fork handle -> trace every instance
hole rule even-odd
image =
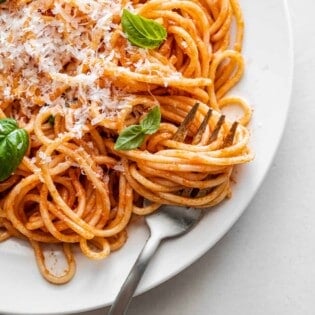
[[[107,315],[125,315],[128,308],[133,295],[140,281],[145,270],[151,259],[155,253],[161,241],[160,237],[151,235],[146,242],[136,261],[128,275],[118,294]]]

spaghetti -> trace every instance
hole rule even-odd
[[[226,95],[241,78],[244,70],[244,63],[241,53],[243,34],[243,17],[237,0],[101,0],[8,0],[0,6],[0,118],[10,117],[16,119],[20,127],[28,132],[30,139],[29,148],[17,170],[7,179],[0,183],[0,223],[2,231],[0,241],[12,236],[28,240],[34,249],[35,256],[42,275],[50,282],[58,284],[68,282],[75,274],[75,260],[71,249],[73,244],[78,244],[83,254],[92,259],[102,259],[125,244],[127,236],[126,229],[133,215],[145,215],[157,209],[162,204],[174,204],[186,206],[209,207],[219,203],[231,194],[230,181],[234,166],[251,161],[252,156],[248,147],[249,133],[246,125],[250,120],[251,110],[244,100]],[[167,32],[167,39],[157,49],[144,49],[131,45],[121,28],[121,16],[123,8],[164,25]],[[162,118],[159,131],[146,137],[140,148],[126,151],[115,150],[114,145],[118,135],[128,126],[139,123],[154,106],[160,107]],[[175,141],[173,137],[183,119],[196,102],[200,104],[194,121],[189,127],[188,134],[194,134],[210,107],[214,110],[205,132],[197,144]],[[210,136],[221,115],[221,108],[236,104],[240,106],[244,114],[240,119],[232,144],[224,148],[224,140],[233,122],[226,119],[215,141],[209,143]],[[68,267],[63,275],[55,275],[46,265],[42,246],[48,243],[62,244]],[[195,198],[185,197],[180,193],[186,188],[199,189],[205,193]],[[147,206],[142,205],[143,197],[153,202]]]

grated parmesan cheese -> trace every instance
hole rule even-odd
[[[113,90],[110,82],[104,87],[100,87],[98,81],[103,72],[102,68],[95,64],[95,60],[102,57],[106,63],[111,62],[117,57],[110,44],[112,33],[121,27],[113,22],[113,16],[119,16],[122,10],[121,1],[117,0],[105,0],[99,1],[85,0],[36,1],[14,8],[4,7],[0,12],[0,100],[7,101],[18,100],[20,105],[22,113],[30,117],[34,106],[41,104],[51,107],[58,107],[58,112],[64,115],[70,111],[65,107],[79,98],[82,107],[73,112],[73,124],[70,124],[73,131],[78,137],[82,137],[82,131],[89,118],[89,106],[94,102],[99,103],[101,116],[106,119],[106,112],[119,112],[126,104],[123,100],[127,94],[122,91]],[[99,52],[97,47],[93,47],[93,36],[102,38],[105,49]],[[59,96],[57,90],[64,90],[64,85],[68,85],[66,91]],[[68,64],[74,64],[73,69],[66,70]],[[48,9],[55,17],[49,18]],[[34,101],[35,90],[38,96],[36,101]],[[18,86],[14,89],[15,83],[18,79]]]
[[[122,162],[118,161],[120,162],[116,163],[116,165],[114,165],[113,169],[118,172],[124,172],[125,170],[124,166],[123,166]]]
[[[117,75],[126,74],[130,71],[161,76],[164,80],[164,85],[168,86],[170,79],[182,76],[176,70],[165,66],[152,56],[147,49],[136,47],[129,42],[125,40],[126,36],[122,31],[119,19],[122,13],[123,6],[132,12],[136,11],[131,2],[124,2],[120,0],[38,0],[11,6],[5,3],[0,9],[0,101],[15,101],[21,107],[17,110],[25,116],[19,118],[27,123],[34,111],[42,110],[44,105],[53,112],[64,116],[67,130],[72,132],[80,139],[83,135],[87,124],[97,125],[108,118],[117,117],[122,111],[131,107],[131,102],[136,97],[122,87],[118,88],[113,82],[113,78],[104,78],[104,69],[115,67]],[[111,42],[114,33],[122,38],[125,44],[123,51],[118,47],[112,47]],[[125,63],[122,67],[120,59]],[[128,56],[132,56],[129,61]]]
[[[41,151],[39,151],[38,155],[41,160],[41,163],[44,164],[49,164],[52,160],[51,156],[46,155],[45,152]]]

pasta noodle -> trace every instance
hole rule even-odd
[[[248,147],[249,135],[247,125],[251,117],[251,110],[245,100],[227,94],[240,80],[244,71],[244,62],[241,54],[244,24],[238,0],[12,0],[8,0],[0,6],[0,118],[10,117],[16,119],[20,127],[28,132],[30,139],[28,151],[14,174],[0,184],[0,241],[12,236],[28,240],[33,248],[40,272],[49,282],[58,284],[68,282],[75,273],[75,262],[71,246],[77,244],[84,255],[92,259],[102,259],[123,246],[127,238],[126,228],[134,215],[145,215],[157,210],[162,203],[206,208],[216,205],[231,195],[231,177],[234,166],[251,161],[252,155]],[[164,25],[168,37],[157,49],[146,49],[131,45],[122,29],[121,16],[123,8]],[[155,105],[160,108],[162,120],[157,132],[147,137],[139,149],[119,151],[114,148],[117,137],[126,127],[140,122]],[[224,140],[234,122],[226,118],[214,141],[208,141],[221,115],[221,108],[237,104],[243,111],[232,143],[226,147]],[[48,244],[61,244],[69,267],[63,275],[55,274],[46,266],[43,245]],[[195,103],[199,103],[197,114],[188,129],[188,141],[182,142],[173,138],[180,124]],[[192,145],[189,141],[210,108],[214,110],[205,131],[198,143]],[[200,190],[202,194],[195,197],[184,196],[181,192],[187,188]],[[143,198],[150,200],[151,204],[143,206]]]

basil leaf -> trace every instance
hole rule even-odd
[[[18,127],[17,122],[13,119],[0,119],[0,181],[4,181],[6,179],[14,172],[21,162],[25,154],[29,144],[29,137],[27,131]]]
[[[0,0],[0,4],[6,2],[6,0]]]
[[[142,144],[145,138],[145,135],[149,135],[155,133],[159,129],[161,118],[161,114],[159,106],[157,106],[152,109],[149,112],[145,117],[140,123],[139,125],[134,125],[130,126],[123,130],[116,141],[115,145],[115,149],[120,150],[129,150],[137,148]]]
[[[161,119],[161,115],[160,108],[157,106],[152,109],[151,109],[147,115],[140,123],[140,124],[144,130],[146,135],[152,134],[156,132],[159,128]]]
[[[4,139],[5,137],[18,128],[17,122],[13,119],[9,118],[5,118],[0,120],[0,141]]]
[[[165,40],[167,36],[167,32],[165,28],[160,24],[154,21],[132,13],[124,8],[122,16],[122,27],[123,31],[127,36],[128,40],[133,44],[139,47],[146,48],[154,48],[159,47],[161,43]]]
[[[145,136],[145,134],[143,128],[139,125],[131,125],[122,131],[122,132],[119,136],[115,144],[115,149],[118,150],[129,150],[134,149],[138,147],[143,143]]]

